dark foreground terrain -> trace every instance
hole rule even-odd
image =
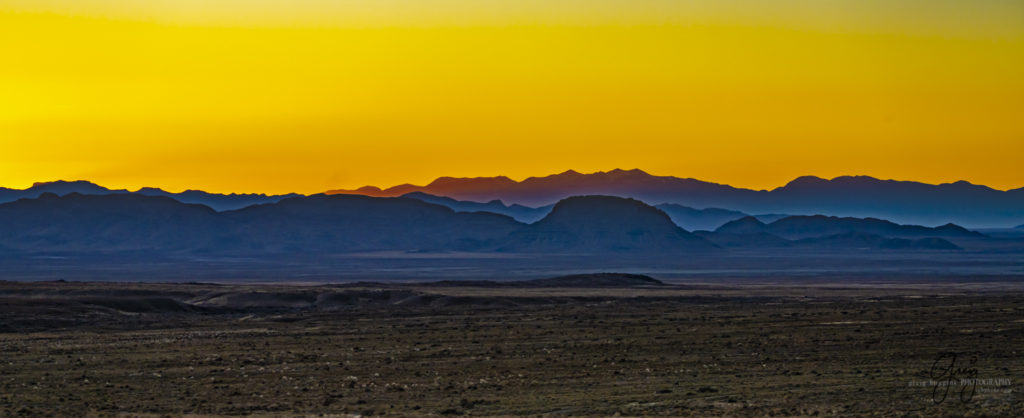
[[[952,415],[1019,416],[1024,410],[1020,389],[1024,360],[1024,292],[1019,284],[1001,282],[924,284],[773,284],[661,284],[636,277],[619,283],[602,276],[601,287],[580,286],[580,280],[513,285],[485,283],[361,284],[312,286],[183,284],[37,283],[0,282],[0,416],[240,414],[483,415],[536,414],[599,415]]]

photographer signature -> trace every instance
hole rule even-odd
[[[933,387],[932,394],[932,401],[937,405],[943,403],[947,398],[952,386],[959,386],[958,398],[963,403],[967,403],[972,400],[976,392],[978,371],[976,367],[978,359],[976,355],[969,358],[965,364],[960,358],[960,354],[953,352],[942,352],[932,365],[930,372],[930,378],[940,383]]]

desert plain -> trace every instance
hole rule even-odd
[[[652,415],[807,416],[830,415],[893,416],[1015,416],[1024,411],[1019,385],[1024,364],[1024,288],[1013,281],[905,283],[728,280],[657,282],[639,276],[609,275],[597,284],[563,279],[512,284],[491,282],[438,282],[305,284],[46,282],[0,282],[0,416],[352,415]]]

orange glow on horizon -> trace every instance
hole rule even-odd
[[[803,174],[827,178],[855,174],[938,183],[965,180],[1001,189],[1024,187],[1019,165],[1024,143],[1024,3],[995,0],[964,2],[941,0],[923,6],[910,0],[809,2],[769,0],[749,10],[712,1],[600,0],[589,10],[579,0],[467,2],[463,0],[281,1],[0,0],[0,186],[24,188],[39,180],[86,179],[111,188],[201,189],[213,192],[308,193],[366,185],[425,184],[439,176],[470,177],[504,175],[518,180],[572,170],[587,172],[639,168],[653,174],[686,177],[756,189],[771,189]]]

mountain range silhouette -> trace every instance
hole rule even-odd
[[[407,197],[381,198],[358,195],[320,195],[293,197],[230,211],[217,211],[207,206],[180,202],[169,197],[122,193],[96,195],[44,193],[38,197],[0,204],[0,247],[5,252],[85,253],[110,252],[155,252],[162,253],[247,255],[270,254],[321,254],[384,251],[425,252],[472,252],[566,254],[661,254],[681,258],[718,252],[730,246],[827,246],[856,249],[868,247],[881,250],[943,250],[960,248],[946,239],[984,240],[985,236],[951,224],[936,228],[901,225],[875,219],[793,216],[766,224],[751,216],[733,221],[712,232],[692,233],[676,225],[664,211],[635,199],[606,196],[577,196],[559,201],[541,220],[528,225],[505,215],[486,212],[458,212],[445,206]]]
[[[60,196],[72,193],[88,195],[115,194],[133,194],[149,196],[162,196],[172,198],[180,202],[201,204],[219,211],[238,209],[257,204],[272,203],[279,201],[285,198],[302,196],[298,194],[276,195],[254,194],[222,194],[210,193],[199,190],[188,190],[178,193],[171,193],[158,188],[145,187],[133,192],[122,189],[109,189],[87,181],[67,181],[60,180],[51,182],[39,182],[26,189],[13,189],[0,187],[0,203],[9,202],[25,198],[36,198],[45,193],[52,193]]]
[[[771,222],[789,216],[782,214],[771,214],[751,215],[741,212],[718,208],[697,209],[676,204],[660,204],[655,206],[667,214],[676,225],[689,231],[708,230],[713,230],[728,222],[748,216],[752,216],[764,222]],[[421,192],[412,192],[400,196],[421,200],[446,206],[456,211],[465,212],[483,211],[507,215],[521,222],[532,223],[542,218],[549,213],[554,205],[550,205],[534,208],[516,204],[506,205],[497,199],[486,203],[456,200],[448,197],[431,195]]]
[[[460,212],[483,211],[508,215],[521,222],[532,223],[544,217],[558,201],[572,196],[599,195],[633,198],[655,206],[667,213],[676,224],[688,230],[713,230],[727,222],[751,215],[767,223],[791,215],[826,215],[848,217],[885,219],[897,223],[935,226],[952,223],[973,228],[1009,228],[1024,222],[1024,188],[1002,191],[962,181],[936,185],[907,181],[881,180],[865,176],[844,176],[829,180],[810,176],[800,177],[779,188],[758,191],[686,178],[651,175],[640,170],[616,170],[586,174],[570,170],[559,174],[516,181],[503,176],[495,177],[461,178],[442,177],[425,186],[407,184],[384,189],[369,186],[354,190],[332,190],[326,194],[355,194],[376,197],[406,197],[446,206]],[[134,191],[108,189],[86,181],[57,181],[37,184],[25,190],[0,188],[0,203],[38,197],[44,193],[65,194],[131,194],[169,197],[184,203],[202,204],[218,211],[230,211],[261,204],[273,203],[302,195],[218,194],[195,190],[173,193],[155,188],[144,188]]]
[[[870,218],[857,218],[816,215],[814,216],[789,216],[767,224],[754,217],[747,217],[727,223],[715,230],[715,232],[736,234],[767,233],[788,239],[799,239],[857,233],[865,233],[893,237],[928,237],[973,238],[983,237],[984,235],[953,224],[948,224],[933,228],[914,225],[901,225],[885,220]]]
[[[830,180],[812,176],[800,177],[783,186],[770,190],[752,190],[687,178],[652,175],[638,169],[616,170],[586,174],[570,170],[562,173],[543,177],[531,177],[519,182],[503,177],[452,178],[442,177],[424,186],[405,184],[385,189],[369,186],[354,190],[330,190],[328,194],[350,193],[381,197],[397,196],[418,192],[465,201],[485,202],[500,201],[507,205],[517,204],[532,207],[549,205],[567,197],[581,195],[607,195],[633,198],[655,205],[669,203],[695,208],[719,208],[751,214],[772,213],[803,215],[825,214],[839,216],[882,218],[904,224],[938,225],[953,223],[978,228],[1005,228],[1024,222],[1024,188],[1002,191],[964,181],[936,185],[910,181],[882,180],[866,176],[842,176]]]
[[[972,239],[987,238],[983,234],[952,224],[932,228],[915,225],[900,225],[889,221],[871,218],[843,218],[819,215],[811,216],[789,216],[767,223],[750,216],[729,222],[710,233],[698,234],[712,242],[727,247],[790,247],[799,246],[821,248],[859,248],[956,250],[961,248],[947,239]]]

